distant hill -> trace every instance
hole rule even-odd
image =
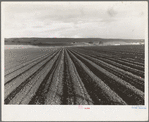
[[[5,38],[5,45],[31,45],[46,46],[44,45],[49,46],[63,46],[68,45],[66,46],[77,45],[112,45],[117,44],[121,45],[126,44],[131,44],[133,43],[138,44],[136,43],[140,44],[144,44],[144,39],[111,39],[95,38]]]

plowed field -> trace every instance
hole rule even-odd
[[[22,104],[41,105],[45,104],[50,105],[144,105],[144,45],[126,45],[124,46],[104,46],[76,47],[41,48],[15,49],[5,50],[5,60],[4,101],[5,104]]]

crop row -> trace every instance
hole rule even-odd
[[[40,105],[44,104],[53,105],[144,105],[144,87],[143,70],[136,68],[130,66],[116,62],[114,58],[103,55],[100,54],[98,58],[98,52],[93,53],[93,52],[87,50],[87,46],[86,48],[81,47],[77,48],[69,47],[64,47],[62,48],[52,49],[48,49],[40,51],[38,50],[32,49],[34,53],[24,53],[24,55],[28,57],[27,61],[21,64],[17,63],[5,71],[4,92],[4,100],[5,104],[36,104]],[[7,63],[13,60],[11,57]],[[14,51],[15,55],[17,55],[17,51]],[[19,51],[18,55],[22,54]]]

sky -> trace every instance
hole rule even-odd
[[[136,2],[2,2],[2,20],[4,36],[5,38],[18,37],[34,37],[67,38],[113,38],[134,39],[145,39],[145,31],[147,20],[148,10],[147,6],[147,2],[141,2]]]

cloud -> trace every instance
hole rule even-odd
[[[14,36],[21,37],[33,37],[31,36],[40,37],[38,36],[45,37],[51,37],[55,36],[60,37],[87,37],[110,38],[144,38],[144,34],[146,25],[145,24],[145,20],[147,16],[147,5],[143,2],[85,2],[30,2],[7,2],[7,4],[2,4],[3,8],[4,19],[5,31],[5,36],[8,37],[16,37]]]
[[[110,8],[110,10],[109,8],[107,12],[109,16],[113,17],[117,15],[117,12],[112,8]]]
[[[32,28],[43,28],[43,26],[32,26]]]
[[[111,22],[115,22],[116,20],[117,19],[110,18],[106,18],[99,21],[101,22],[105,22],[106,24]]]

